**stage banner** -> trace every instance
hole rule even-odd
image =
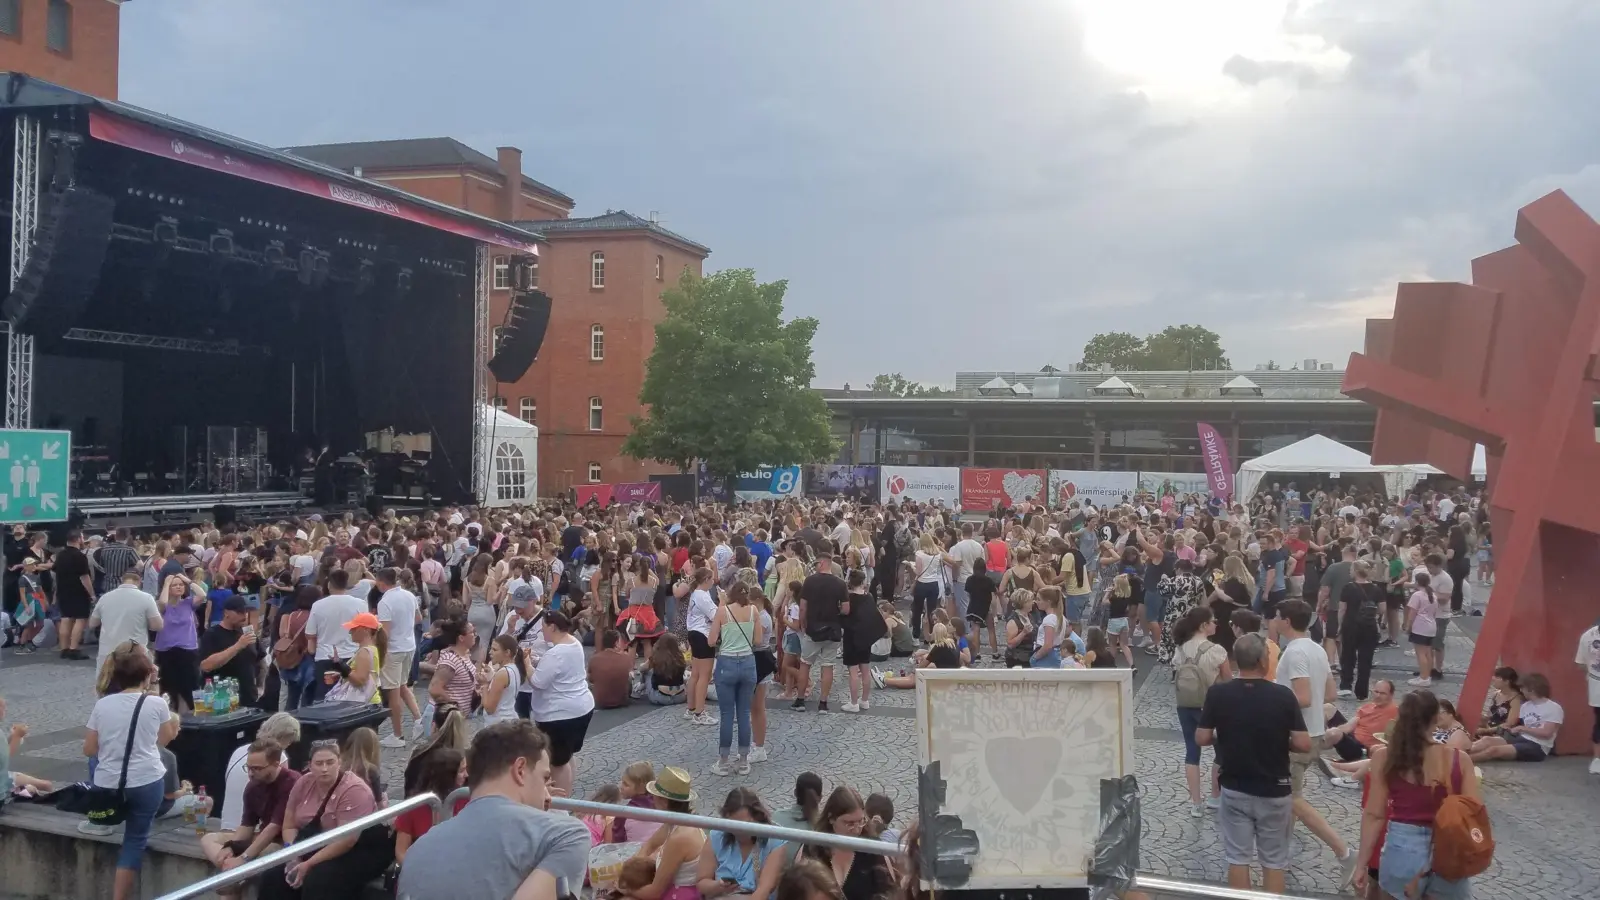
[[[1044,502],[1048,476],[1046,470],[985,468],[960,468],[960,503],[964,512],[993,510],[997,503],[1012,509],[1027,500],[1037,504]]]
[[[897,503],[908,499],[915,502],[942,502],[948,505],[954,505],[960,497],[960,470],[956,467],[918,467],[884,466],[879,468],[880,499],[885,503]]]
[[[1125,496],[1131,498],[1138,486],[1138,472],[1072,470],[1051,470],[1050,475],[1050,506],[1064,509],[1072,500],[1085,501],[1100,509],[1120,504]]]
[[[753,472],[741,473],[735,483],[735,500],[742,501],[776,500],[800,495],[802,487],[801,470],[799,466],[776,467],[764,466]]]
[[[1203,498],[1208,496],[1211,488],[1209,476],[1203,473],[1138,472],[1138,487],[1140,491],[1147,491],[1155,495],[1158,499],[1166,496],[1181,497],[1192,494],[1198,494]]]
[[[1234,493],[1234,470],[1231,464],[1227,443],[1213,426],[1200,421],[1197,426],[1202,458],[1203,469],[1209,480],[1209,490],[1211,494],[1225,501],[1231,501]]]
[[[575,504],[581,508],[592,501],[603,507],[609,507],[613,501],[613,486],[609,484],[582,484],[574,486],[575,498]]]
[[[697,496],[701,501],[719,502],[724,503],[730,501],[726,480],[715,476],[709,471],[702,461],[697,467]]]
[[[661,484],[653,482],[641,483],[619,483],[614,486],[613,495],[616,502],[625,504],[644,503],[657,503],[661,502],[662,493]]]
[[[879,471],[877,466],[815,465],[807,467],[806,478],[806,494],[822,498],[847,498],[862,502],[876,502],[879,490]]]

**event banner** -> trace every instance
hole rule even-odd
[[[616,502],[625,504],[646,503],[660,503],[662,498],[661,484],[653,482],[641,483],[619,483],[614,486],[613,495]]]
[[[820,465],[812,465],[807,468],[805,489],[808,495],[823,498],[847,498],[863,502],[873,502],[877,499],[879,488],[879,470],[876,466]]]
[[[602,507],[609,507],[613,502],[613,486],[609,484],[582,484],[574,486],[575,504],[580,508],[592,502],[596,503]]]
[[[1044,502],[1048,478],[1046,470],[982,468],[961,468],[960,473],[960,500],[963,511],[977,511],[994,509],[997,504],[1009,508],[1015,508],[1026,500],[1037,504]]]
[[[1137,472],[1070,470],[1052,470],[1049,475],[1050,506],[1060,508],[1066,507],[1073,500],[1086,501],[1097,508],[1103,508],[1121,503],[1124,497],[1131,497],[1138,488],[1139,477]]]
[[[764,466],[753,472],[741,473],[735,483],[735,500],[742,501],[776,500],[800,495],[802,488],[801,470],[799,466],[776,467]]]
[[[1209,424],[1200,421],[1197,426],[1202,458],[1202,467],[1209,480],[1209,489],[1211,494],[1226,501],[1232,501],[1234,493],[1234,473],[1229,456],[1228,445],[1217,430]]]
[[[1207,496],[1211,488],[1209,477],[1203,473],[1138,472],[1138,487],[1140,491],[1147,491],[1159,498],[1167,496],[1181,497],[1192,494]]]
[[[879,468],[880,498],[883,503],[896,503],[906,500],[922,503],[938,501],[953,506],[960,497],[960,469],[956,467],[920,467],[884,466]]]
[[[731,499],[728,494],[726,480],[715,476],[707,468],[704,462],[700,462],[697,469],[697,495],[700,500],[714,502],[727,502]]]

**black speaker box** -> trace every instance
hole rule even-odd
[[[545,337],[552,308],[551,298],[545,292],[536,290],[523,294],[513,294],[510,321],[502,332],[497,351],[487,365],[491,372],[500,383],[514,383],[522,377],[534,361]]]
[[[107,253],[115,203],[111,198],[78,184],[61,192],[49,191],[41,195],[38,221],[30,252],[21,276],[2,306],[6,320],[23,332],[51,338],[59,337],[75,325],[96,288]]]

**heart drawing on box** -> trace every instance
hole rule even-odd
[[[1004,492],[1014,505],[1037,496],[1042,486],[1042,480],[1040,475],[1036,473],[1021,475],[1016,472],[1008,472],[1004,475],[1002,484]]]
[[[1058,738],[1047,736],[1036,736],[1027,738],[1005,737],[990,739],[985,746],[985,763],[988,773],[1002,797],[1021,813],[1026,814],[1044,797],[1039,785],[1041,776],[1056,772],[1063,751],[1062,744]]]

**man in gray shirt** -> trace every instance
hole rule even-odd
[[[469,752],[470,801],[457,816],[433,827],[408,849],[398,882],[397,900],[454,900],[521,896],[552,900],[579,892],[588,866],[590,836],[587,827],[574,817],[548,812],[550,769],[547,738],[525,719],[488,726],[475,736]]]
[[[1325,616],[1323,646],[1328,654],[1331,667],[1337,672],[1340,658],[1339,640],[1342,618],[1341,597],[1344,587],[1354,580],[1353,566],[1357,558],[1357,550],[1354,543],[1341,542],[1340,557],[1323,574],[1317,596],[1316,612]]]

